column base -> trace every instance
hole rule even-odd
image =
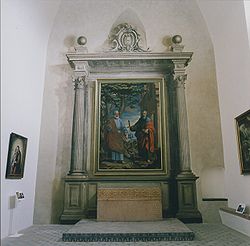
[[[79,171],[69,171],[68,176],[80,176],[84,178],[88,178],[88,173],[87,172]]]
[[[193,171],[183,171],[176,177],[178,189],[178,211],[176,215],[176,217],[185,223],[202,223],[202,216],[197,207],[196,181],[197,177],[191,172]]]
[[[182,171],[178,174],[176,179],[178,180],[183,179],[191,179],[195,180],[199,178],[200,177],[195,176],[191,170],[186,170],[188,171]]]

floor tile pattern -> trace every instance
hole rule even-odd
[[[93,220],[81,220],[76,224],[67,232],[63,234],[63,241],[74,241],[95,242],[99,241],[104,242],[122,242],[153,241],[186,241],[194,239],[194,233],[183,223],[179,220],[175,218],[170,218],[170,219],[158,221],[138,222],[104,222]]]
[[[2,240],[1,245],[4,246],[79,246],[83,245],[94,246],[100,245],[101,246],[121,246],[119,245],[130,246],[134,245],[137,246],[145,246],[149,245],[156,246],[160,246],[164,245],[171,246],[250,246],[250,237],[247,236],[233,230],[221,224],[187,224],[187,226],[195,233],[195,237],[194,241],[178,241],[180,242],[172,241],[150,242],[62,242],[62,234],[66,232],[72,228],[72,225],[35,225],[18,233],[23,233],[23,236],[16,238],[12,238],[8,237]]]

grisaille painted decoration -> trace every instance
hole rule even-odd
[[[140,34],[130,25],[126,23],[124,23],[115,27],[112,31],[111,35],[109,36],[109,40],[111,44],[112,50],[111,48],[112,51],[127,52],[144,52],[149,50],[143,50],[140,46]]]
[[[189,143],[188,124],[185,93],[185,83],[187,79],[186,68],[191,60],[193,53],[183,51],[182,39],[181,35],[173,35],[171,48],[162,53],[149,51],[146,44],[146,31],[138,28],[131,23],[123,22],[111,29],[108,38],[104,43],[102,52],[94,53],[88,53],[86,36],[80,36],[74,51],[65,54],[72,69],[75,93],[73,115],[71,153],[71,161],[68,175],[64,179],[65,186],[64,209],[60,221],[67,223],[90,217],[97,217],[98,209],[98,197],[101,187],[106,185],[113,190],[120,189],[123,196],[124,188],[134,189],[155,186],[159,187],[162,197],[161,201],[163,217],[176,217],[185,222],[202,222],[202,217],[197,207],[196,190],[196,176],[192,173]],[[124,203],[130,198],[124,195]],[[118,196],[114,193],[110,195]],[[107,208],[112,211],[112,207]]]

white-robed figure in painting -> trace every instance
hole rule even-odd
[[[114,115],[112,119],[108,120],[106,128],[106,138],[105,136],[107,146],[110,151],[111,151],[111,155],[112,161],[120,163],[124,163],[124,157],[125,149],[124,142],[126,141],[128,132],[127,131],[127,127],[126,129],[125,125],[120,117],[120,114],[118,110],[114,110]]]

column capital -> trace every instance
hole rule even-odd
[[[87,86],[86,85],[87,78],[89,75],[89,66],[87,62],[80,61],[76,61],[78,62],[75,62],[75,68],[72,76],[72,80],[75,86],[75,89],[85,89],[83,88]]]
[[[177,88],[181,88],[182,86],[185,90],[185,83],[187,79],[187,74],[176,74],[178,75],[174,75],[175,87]]]
[[[187,78],[187,73],[186,75],[185,71],[186,73],[185,68],[187,65],[188,60],[177,60],[173,59],[173,66],[174,64],[173,73],[173,79],[175,83],[174,84],[176,88],[184,87],[185,89],[185,82]]]
[[[76,74],[72,75],[72,82],[73,80],[75,90],[78,89],[86,89],[87,85],[87,79],[86,81],[87,75],[85,74],[86,75],[82,74]]]

